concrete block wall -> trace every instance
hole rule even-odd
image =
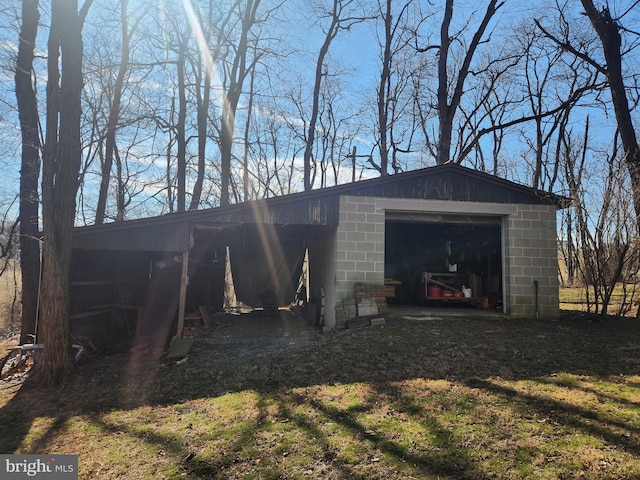
[[[485,204],[474,202],[450,202],[409,199],[397,199],[351,196],[341,196],[340,201],[340,221],[336,231],[335,254],[334,301],[326,305],[333,305],[333,311],[326,316],[327,326],[336,326],[336,311],[338,321],[343,321],[343,317],[353,310],[354,288],[357,283],[384,284],[385,222],[385,211],[408,212],[434,212],[456,214],[496,215],[502,218],[504,264],[503,269],[503,284],[506,313],[518,317],[535,317],[536,312],[534,280],[538,282],[538,313],[541,318],[557,318],[559,313],[558,270],[556,231],[556,209],[554,205],[496,204]]]
[[[355,284],[360,283],[384,285],[385,227],[385,211],[376,207],[376,197],[340,196],[340,218],[336,236],[336,254],[335,287],[336,309],[340,310],[345,305],[353,302]]]
[[[527,317],[536,317],[536,299],[535,282],[538,281],[538,314],[540,318],[557,318],[559,311],[559,292],[556,225],[556,208],[552,205],[528,205],[518,204],[516,213],[507,217],[506,237],[505,294],[509,312],[512,316]]]

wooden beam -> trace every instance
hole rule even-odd
[[[200,314],[202,318],[203,322],[206,327],[211,327],[212,323],[209,317],[208,311],[206,306],[200,306],[199,309]]]
[[[189,251],[187,248],[182,255],[182,271],[180,285],[180,293],[178,315],[178,323],[176,336],[178,339],[182,339],[185,319],[186,296],[188,281],[188,271]]]
[[[454,292],[461,292],[461,290],[441,282],[437,281],[433,279],[429,279],[428,282],[433,283],[439,286],[450,290]]]

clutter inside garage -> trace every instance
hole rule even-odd
[[[453,305],[486,308],[500,308],[502,303],[502,260],[500,219],[492,217],[461,217],[424,220],[388,220],[385,225],[385,289],[388,303],[426,305],[441,307]]]

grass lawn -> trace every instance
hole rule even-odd
[[[117,354],[92,358],[81,365],[75,382],[62,390],[41,391],[10,381],[0,386],[0,453],[79,453],[79,478],[336,479],[475,479],[640,478],[640,322],[626,318],[597,323],[567,315],[555,322],[496,318],[387,317],[386,325],[341,331],[329,336],[307,331],[275,336],[243,335],[221,326],[198,338],[187,361],[156,365],[141,354]]]

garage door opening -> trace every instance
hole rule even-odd
[[[388,303],[423,305],[442,307],[451,305],[497,308],[502,308],[502,247],[501,223],[499,217],[451,216],[432,218],[424,215],[419,219],[388,219],[385,223],[385,284]]]

